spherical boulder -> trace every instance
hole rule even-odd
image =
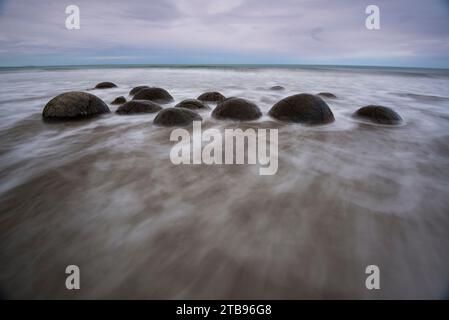
[[[241,98],[231,97],[226,99],[219,103],[212,113],[212,116],[217,119],[225,119],[245,121],[254,120],[259,118],[263,115],[257,105],[247,100]]]
[[[125,115],[143,113],[152,113],[160,111],[163,108],[154,102],[146,100],[132,100],[127,102],[118,108],[116,111],[117,114]]]
[[[173,97],[164,89],[162,88],[152,87],[150,88],[143,88],[137,92],[133,98],[133,100],[148,100],[160,103],[168,103],[172,101],[173,101]]]
[[[190,125],[194,121],[202,121],[202,117],[196,113],[190,110],[181,108],[167,108],[160,111],[153,121],[154,124],[162,126],[185,126]]]
[[[311,125],[326,124],[334,121],[334,115],[324,100],[317,96],[309,94],[297,94],[285,98],[276,103],[269,111],[269,115],[274,118],[282,121],[306,124]]]
[[[338,97],[337,96],[329,92],[321,92],[316,95],[324,97],[326,98],[330,98],[334,99]]]
[[[225,96],[218,92],[206,92],[202,94],[196,98],[201,101],[212,102],[219,102],[224,100],[225,98]]]
[[[401,123],[402,119],[400,115],[390,108],[382,106],[374,105],[369,105],[361,108],[356,111],[353,115],[355,117],[367,120],[377,124],[394,125]]]
[[[117,85],[111,82],[100,82],[102,83],[98,83],[95,87],[95,89],[104,89],[117,87]]]
[[[141,89],[149,88],[149,86],[143,85],[141,86],[137,86],[130,90],[129,95],[133,96],[134,95],[138,93]]]
[[[281,91],[286,89],[282,86],[277,85],[275,86],[270,87],[270,90],[277,91]]]
[[[44,108],[42,115],[44,119],[67,120],[86,118],[101,114],[110,112],[108,106],[99,98],[89,93],[83,92],[78,92],[74,91],[61,94],[55,97],[48,102]]]
[[[110,103],[114,105],[126,103],[126,98],[124,96],[120,96],[116,98]]]
[[[175,105],[175,107],[182,108],[184,108],[192,110],[203,110],[210,109],[209,107],[199,100],[195,99],[188,99],[184,100]]]

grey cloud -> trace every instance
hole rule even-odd
[[[81,9],[81,30],[69,31],[64,28],[66,2],[54,1],[43,1],[37,2],[18,0],[3,3],[0,18],[0,57],[17,54],[71,53],[75,52],[89,56],[96,52],[108,52],[117,56],[130,56],[125,52],[147,51],[149,55],[154,51],[192,52],[213,52],[225,54],[247,54],[273,56],[294,60],[306,60],[359,59],[413,57],[430,59],[449,56],[448,40],[449,20],[448,4],[443,1],[433,0],[427,2],[403,0],[381,0],[375,1],[381,10],[381,31],[368,31],[365,27],[365,2],[356,0],[231,0],[213,1],[207,0],[97,1],[77,0],[72,2]]]

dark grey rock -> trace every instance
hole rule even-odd
[[[277,91],[281,91],[286,89],[282,86],[277,85],[275,86],[270,87],[270,90]]]
[[[374,105],[369,105],[361,108],[356,111],[353,115],[355,117],[365,119],[377,124],[394,125],[401,123],[402,119],[400,115],[390,108],[382,106]]]
[[[121,104],[122,104],[126,102],[126,98],[124,96],[120,96],[116,98],[110,103],[114,105]]]
[[[334,99],[338,97],[337,96],[329,92],[321,92],[319,93],[318,94],[318,95],[326,98],[330,98]]]
[[[143,88],[137,92],[133,98],[133,100],[148,100],[160,103],[168,103],[172,101],[173,101],[173,97],[164,89],[162,88],[152,87],[150,88]]]
[[[231,97],[226,99],[219,103],[212,113],[212,116],[217,119],[226,119],[246,121],[253,120],[260,118],[263,115],[257,105],[251,102],[241,98]]]
[[[46,105],[43,110],[42,116],[46,119],[72,120],[91,117],[101,114],[110,112],[108,106],[99,98],[89,93],[83,92],[78,92],[74,91],[61,94],[50,100]]]
[[[287,97],[281,100],[274,105],[269,112],[269,115],[274,118],[282,121],[300,123],[312,125],[324,124],[329,123],[334,121],[334,115],[325,101],[316,95],[306,94],[299,94]]]
[[[203,110],[210,109],[209,107],[199,100],[195,99],[187,99],[182,101],[176,105],[174,106],[180,108],[184,108],[192,110]]]
[[[190,125],[194,121],[202,121],[202,117],[196,113],[190,110],[181,108],[167,108],[160,111],[154,120],[154,124],[164,126],[185,126]]]
[[[100,82],[102,83],[98,83],[95,87],[95,89],[104,89],[117,87],[118,86],[111,82]]]
[[[219,102],[224,100],[225,98],[225,96],[218,92],[208,92],[201,94],[197,99],[201,101],[212,102]]]
[[[129,95],[133,96],[138,93],[141,89],[147,88],[151,88],[149,86],[143,85],[141,86],[137,86],[130,90]]]
[[[125,115],[143,113],[152,113],[160,111],[163,108],[154,102],[146,100],[132,100],[127,102],[118,108],[116,111],[117,114]]]

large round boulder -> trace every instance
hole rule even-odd
[[[108,106],[99,98],[89,93],[83,92],[78,92],[74,91],[61,94],[55,97],[48,102],[44,108],[42,114],[45,119],[59,119],[66,120],[86,118],[101,114],[110,112]]]
[[[402,119],[400,115],[390,108],[382,106],[374,105],[369,105],[361,108],[356,111],[353,115],[355,117],[370,121],[377,124],[394,125],[401,123]]]
[[[154,124],[164,126],[185,126],[190,125],[194,121],[201,121],[202,117],[196,113],[190,110],[181,108],[167,108],[160,111],[154,120]]]
[[[192,110],[201,110],[210,109],[209,107],[199,100],[195,99],[188,99],[184,100],[175,105],[175,107],[182,108],[184,108]]]
[[[163,108],[154,102],[146,100],[132,100],[127,102],[118,108],[116,111],[117,114],[126,115],[130,114],[147,113],[152,113],[160,111]]]
[[[225,119],[245,121],[254,120],[259,118],[263,115],[257,105],[247,100],[241,98],[231,97],[226,99],[219,103],[212,113],[212,116],[217,119]]]
[[[301,123],[311,125],[326,124],[334,121],[334,116],[329,107],[323,99],[317,96],[309,94],[299,94],[290,96],[283,99],[278,102],[270,109],[269,114],[272,117],[279,120],[287,122]]]
[[[120,96],[116,98],[110,103],[114,105],[122,104],[126,103],[126,98],[124,96]]]
[[[102,83],[98,83],[95,87],[95,89],[104,89],[117,87],[118,86],[111,82],[100,82]]]
[[[138,93],[141,89],[149,88],[149,86],[143,85],[141,86],[137,86],[130,90],[129,95],[133,96],[134,95]]]
[[[133,96],[133,100],[148,100],[160,103],[168,103],[172,101],[173,101],[173,97],[164,89],[162,88],[153,87],[149,88],[144,88],[138,91],[134,97]]]
[[[201,101],[210,102],[219,102],[224,100],[225,98],[225,96],[218,92],[206,92],[202,94],[196,98]]]

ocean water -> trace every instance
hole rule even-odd
[[[0,69],[0,295],[9,298],[300,298],[445,298],[449,293],[449,74],[447,70],[331,67],[252,67],[248,66],[158,67],[108,67],[10,68]],[[41,117],[43,107],[53,97],[63,92],[86,90],[103,81],[113,81],[118,88],[88,91],[109,103],[139,84],[166,88],[176,100],[167,107],[210,90],[219,91],[225,95],[245,98],[257,104],[264,114],[260,120],[243,123],[215,120],[206,112],[202,112],[203,128],[277,128],[279,132],[279,168],[274,176],[259,176],[258,165],[173,165],[168,157],[174,143],[169,141],[170,129],[152,125],[155,114],[120,116],[115,114],[116,106],[109,105],[112,113],[91,120],[60,123],[44,123]],[[316,127],[279,123],[266,115],[272,105],[284,97],[298,93],[316,93],[326,90],[337,95],[339,99],[325,99],[335,115],[335,123]],[[403,117],[404,123],[398,127],[377,126],[353,120],[351,113],[368,103],[390,106]],[[71,291],[65,289],[65,267],[73,264],[79,266],[81,273],[81,290]],[[365,267],[374,264],[380,267],[380,290],[367,290]],[[273,85],[285,86],[285,91],[269,91]]]

